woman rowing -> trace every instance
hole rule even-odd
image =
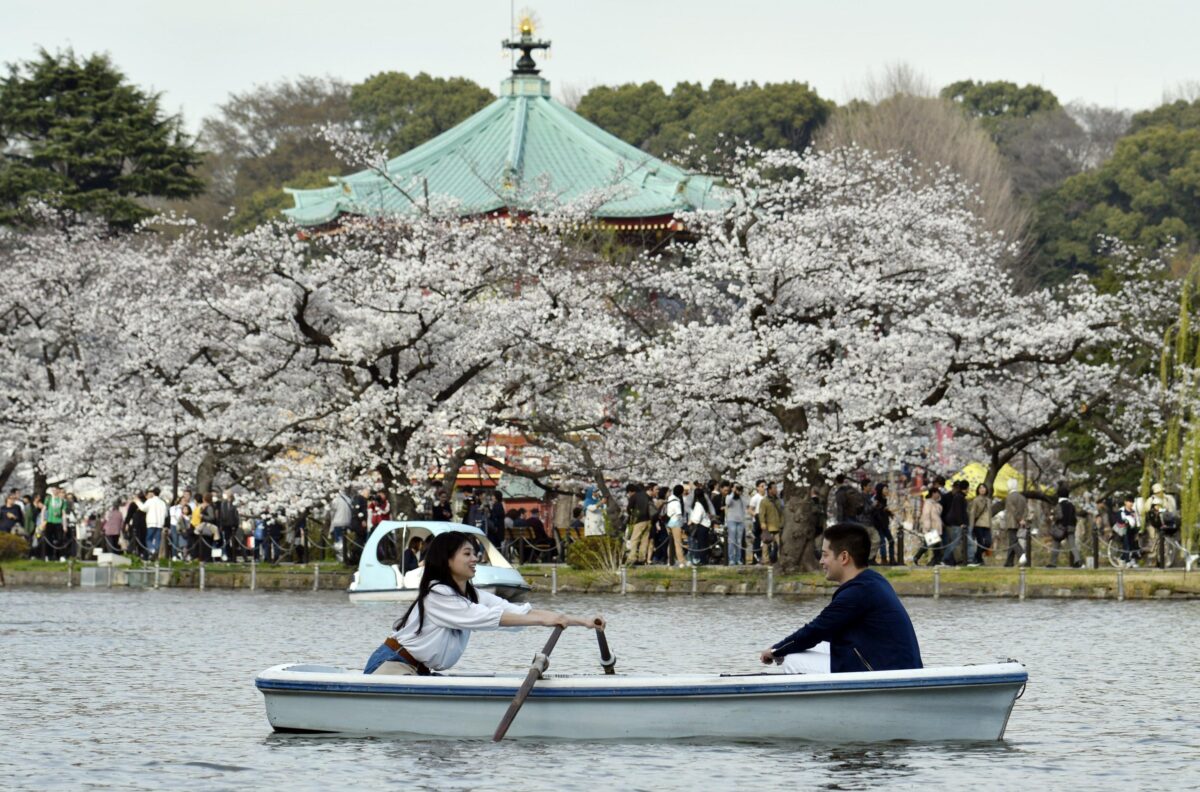
[[[568,627],[572,625],[603,629],[605,623],[601,617],[582,618],[546,610],[535,610],[528,604],[515,604],[485,591],[478,590],[471,584],[478,560],[475,544],[470,535],[453,530],[438,535],[427,544],[422,577],[417,597],[405,614],[394,626],[395,632],[369,657],[363,673],[425,675],[450,668],[459,660],[473,631],[522,626]]]

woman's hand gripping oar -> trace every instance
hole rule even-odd
[[[610,651],[606,638],[604,630],[604,623],[602,619],[597,618],[594,623],[599,647],[601,665],[606,675],[614,675],[616,659],[614,654]]]
[[[548,667],[549,656],[563,631],[564,627],[560,625],[554,628],[550,637],[540,653],[535,656],[525,680],[501,720],[493,736],[493,741],[498,742],[502,740],[519,710],[531,691],[533,686]]]

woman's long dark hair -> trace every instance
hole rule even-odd
[[[418,634],[422,630],[425,616],[424,601],[433,586],[439,583],[445,584],[455,592],[473,602],[478,603],[478,596],[474,587],[470,581],[465,582],[465,591],[459,590],[448,565],[452,557],[466,544],[474,545],[473,538],[467,533],[456,531],[447,531],[436,536],[426,544],[422,577],[417,597],[403,616],[394,625],[394,630],[400,630],[406,623],[415,607],[418,612]]]

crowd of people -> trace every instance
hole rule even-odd
[[[1048,567],[1084,565],[1077,535],[1091,527],[1099,541],[1118,543],[1121,564],[1133,567],[1154,560],[1166,567],[1175,564],[1180,520],[1174,498],[1156,484],[1150,499],[1103,500],[1078,509],[1064,486],[1053,497],[1021,489],[1016,480],[1007,481],[1007,495],[997,499],[987,485],[934,477],[927,487],[903,486],[894,494],[887,483],[838,475],[828,487],[812,488],[808,494],[819,547],[821,530],[830,523],[857,523],[871,534],[871,564],[906,564],[902,533],[910,538],[911,564],[982,566],[988,562],[1027,566],[1033,563],[1035,537],[1048,538]],[[10,490],[0,511],[0,531],[18,533],[29,539],[31,556],[45,560],[91,557],[98,551],[131,555],[145,560],[306,562],[331,555],[350,565],[356,564],[369,534],[379,523],[392,517],[386,492],[368,487],[338,491],[326,510],[301,508],[293,513],[241,514],[233,491],[185,492],[169,502],[158,487],[132,493],[100,510],[58,487],[50,487],[42,498]],[[417,508],[414,518],[467,524],[479,528],[506,557],[517,563],[563,561],[569,543],[588,536],[609,536],[622,541],[627,565],[768,565],[778,560],[785,508],[778,484],[760,479],[750,489],[735,481],[714,480],[670,485],[630,483],[623,488],[591,486],[571,500],[571,508],[511,506],[492,488],[452,495],[439,486]],[[379,551],[398,558],[403,549],[386,545]],[[610,505],[605,492],[621,501]]]

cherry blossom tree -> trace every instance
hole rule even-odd
[[[783,560],[787,567],[812,567],[814,528],[807,491],[831,473],[871,462],[884,466],[899,460],[902,440],[936,420],[954,421],[993,383],[989,374],[1024,367],[1065,366],[1090,344],[1103,342],[1119,307],[1117,297],[1101,294],[1080,278],[1058,292],[1018,293],[1001,263],[1006,244],[983,229],[971,189],[948,171],[917,175],[899,160],[851,148],[804,156],[772,151],[745,159],[731,187],[737,199],[727,211],[693,214],[686,219],[695,237],[674,247],[671,256],[643,257],[637,279],[675,319],[651,339],[640,356],[639,397],[673,416],[679,433],[663,450],[681,460],[701,459],[752,478],[781,479],[786,503]]]

